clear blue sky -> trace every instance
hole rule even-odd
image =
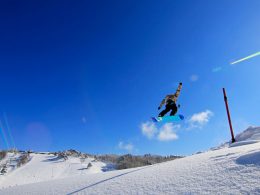
[[[3,125],[8,143],[5,143],[2,132],[0,147],[15,146],[20,149],[28,149],[44,151],[54,151],[72,148],[90,153],[127,153],[127,146],[132,147],[131,153],[138,154],[150,153],[157,154],[188,154],[214,146],[230,138],[221,87],[226,87],[235,134],[250,125],[259,125],[260,109],[260,56],[248,60],[231,66],[231,62],[260,51],[260,0],[183,1],[120,1],[62,1],[1,1],[0,6],[0,119]],[[179,129],[169,129],[178,135],[178,139],[165,141],[158,139],[158,134],[149,140],[142,132],[142,124],[153,125],[148,122],[150,117],[158,114],[157,107],[164,96],[175,91],[179,81],[184,83],[178,102],[182,105],[179,113],[185,114],[186,120],[175,125],[179,125]],[[208,110],[212,113],[206,122],[190,129],[191,117]],[[163,129],[165,124],[157,124],[157,130]],[[14,141],[8,133],[7,122]],[[219,66],[218,71],[211,71]]]

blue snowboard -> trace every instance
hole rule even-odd
[[[157,117],[152,117],[153,122],[168,122],[179,121],[184,120],[184,116],[180,114],[172,116]]]

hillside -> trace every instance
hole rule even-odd
[[[259,180],[260,176],[260,146],[258,134],[260,133],[260,127],[251,127],[236,137],[240,140],[236,143],[219,149],[212,150],[202,153],[175,160],[143,167],[116,171],[71,177],[49,181],[17,186],[0,190],[1,194],[28,194],[119,194],[219,194],[260,194]]]
[[[9,151],[0,151],[0,188],[10,187],[20,185],[52,180],[76,176],[80,176],[97,173],[115,170],[139,167],[172,160],[181,157],[175,156],[163,156],[146,154],[142,156],[135,156],[130,154],[122,155],[92,155],[79,152],[75,150],[69,150],[61,152],[39,152],[23,151],[11,150]]]
[[[72,155],[68,156],[66,160],[54,154],[44,153],[30,153],[29,162],[25,163],[26,164],[20,166],[16,166],[19,161],[19,157],[23,155],[23,152],[18,152],[14,153],[11,152],[7,153],[7,157],[0,162],[0,165],[6,164],[8,174],[2,174],[0,177],[0,187],[2,188],[12,186],[45,181],[74,176],[77,176],[89,174],[103,172],[103,168],[107,166],[104,162],[97,161],[93,158],[89,157],[80,157]]]

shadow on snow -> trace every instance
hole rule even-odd
[[[145,169],[150,167],[151,166],[148,166],[135,170],[120,174],[107,179],[105,179],[101,181],[95,183],[82,188],[78,190],[74,191],[70,193],[67,194],[69,195],[75,194],[77,193],[84,190],[92,187],[105,182],[111,180],[113,180],[114,179],[122,176],[125,175],[135,172]]]

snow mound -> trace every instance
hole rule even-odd
[[[245,145],[252,144],[259,142],[260,142],[260,127],[250,127],[244,131],[236,136],[235,138],[236,142],[233,143],[229,143],[229,147],[234,147],[241,146]]]
[[[260,127],[251,127],[253,126],[249,127],[244,131],[238,134],[235,138],[236,142],[232,143],[230,142],[232,141],[226,142],[224,143],[219,146],[211,148],[210,150],[212,151],[217,150],[228,147],[236,147],[245,145],[252,144],[260,142]]]
[[[237,142],[244,141],[252,140],[253,141],[260,141],[260,127],[250,127],[244,131],[236,136],[235,138]]]

